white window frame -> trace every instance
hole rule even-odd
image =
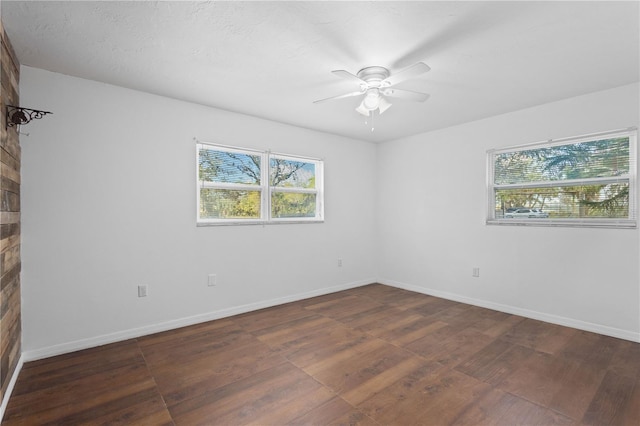
[[[196,220],[197,226],[236,225],[256,225],[294,223],[324,223],[324,163],[322,159],[265,151],[197,141],[196,146]],[[199,154],[201,149],[207,149],[249,155],[260,155],[260,185],[200,181],[199,173]],[[229,219],[200,218],[200,188],[227,189],[255,191],[260,191],[260,218],[233,218]],[[275,158],[314,164],[315,172],[315,188],[300,188],[274,187],[270,185],[270,176],[271,158]],[[316,209],[314,217],[298,217],[274,218],[271,214],[271,194],[276,192],[289,193],[316,194]]]
[[[492,225],[583,227],[606,228],[637,228],[637,128],[629,128],[622,130],[617,130],[574,137],[551,140],[499,149],[487,150],[487,214],[486,224]],[[612,139],[619,137],[629,137],[629,172],[621,176],[549,181],[542,181],[513,184],[494,184],[496,155],[541,148],[594,141],[605,139]],[[501,189],[540,188],[549,187],[615,183],[618,182],[629,182],[629,216],[625,218],[532,218],[504,218],[496,217],[496,191]]]

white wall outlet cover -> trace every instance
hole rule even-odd
[[[138,288],[138,297],[146,297],[147,295],[147,285],[139,285]]]
[[[216,286],[217,282],[217,274],[209,274],[208,277],[208,286]]]

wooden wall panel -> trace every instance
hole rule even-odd
[[[1,93],[0,130],[0,399],[4,398],[10,380],[16,368],[21,352],[21,311],[20,282],[21,259],[20,252],[20,176],[21,154],[18,134],[15,127],[6,129],[6,105],[19,105],[19,65],[9,40],[0,21],[0,34],[1,48],[0,57],[1,69],[0,73]]]

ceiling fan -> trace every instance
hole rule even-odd
[[[331,72],[337,76],[354,82],[359,85],[359,90],[341,95],[331,97],[314,101],[314,103],[319,103],[327,101],[356,96],[364,95],[362,102],[356,109],[357,112],[365,116],[369,116],[371,112],[378,110],[380,115],[392,105],[386,98],[395,98],[408,100],[412,101],[423,102],[429,98],[429,95],[424,93],[394,88],[396,84],[429,71],[430,67],[423,62],[419,62],[399,72],[392,75],[387,68],[379,66],[371,66],[362,69],[355,75],[345,70],[335,70]]]

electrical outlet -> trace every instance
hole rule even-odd
[[[144,285],[138,285],[138,297],[146,297],[148,293],[147,291],[148,289],[146,284]]]
[[[340,257],[337,261],[337,265],[338,267],[342,267],[343,265],[343,261]]]
[[[216,286],[217,284],[217,274],[209,274],[208,277],[208,286]]]
[[[475,277],[479,277],[480,275],[480,268],[478,267],[474,267],[473,269],[472,276]]]

